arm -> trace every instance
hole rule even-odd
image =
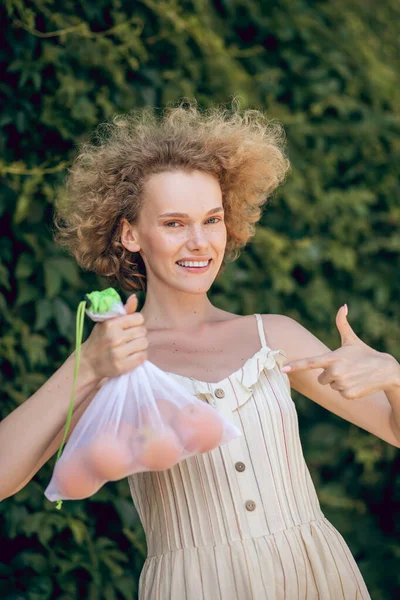
[[[291,387],[297,391],[335,414],[377,436],[393,446],[400,448],[400,431],[392,405],[396,402],[400,405],[399,392],[390,392],[390,399],[383,390],[361,398],[347,399],[328,385],[323,385],[318,381],[318,377],[325,369],[319,368],[307,370],[301,370],[288,373]],[[275,337],[278,342],[274,344],[283,348],[287,354],[288,362],[301,360],[312,356],[316,356],[332,351],[325,344],[295,320],[289,317],[279,315]]]
[[[75,356],[74,351],[63,364],[33,395],[0,422],[0,500],[13,494],[24,486],[51,455],[57,450],[62,439],[69,406],[73,380]],[[96,393],[103,381],[96,378],[85,360],[83,344],[75,394],[74,411],[74,425],[88,404],[88,394]]]
[[[69,407],[74,375],[75,351],[68,358],[62,366],[28,399],[0,423],[0,500],[12,495],[26,485],[43,464],[57,451],[62,440]],[[106,380],[131,371],[147,359],[148,340],[143,315],[135,312],[137,305],[137,296],[131,296],[127,303],[127,314],[95,324],[89,337],[81,346],[81,357],[76,385],[73,417],[69,431],[69,435],[94,396]]]
[[[398,376],[392,387],[388,388],[385,392],[386,397],[392,408],[391,419],[392,428],[396,432],[399,442],[398,447],[400,447],[400,364],[396,361],[398,369],[397,368]],[[395,359],[389,355],[391,358]]]
[[[46,462],[57,452],[64,437],[64,431],[65,423],[61,428],[46,450],[39,459],[30,473],[9,495],[9,496],[13,495],[26,486],[29,482]],[[77,423],[94,397],[102,386],[109,378],[103,378],[84,401],[80,405],[80,406],[74,409],[73,414],[68,432],[65,443],[68,441]],[[5,498],[0,498],[0,500]]]

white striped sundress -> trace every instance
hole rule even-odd
[[[284,350],[271,350],[266,344],[261,315],[256,315],[262,348],[236,372],[217,383],[210,383],[175,374],[168,373],[200,399],[208,402],[241,430],[243,435],[207,453],[195,455],[177,464],[169,470],[137,473],[128,478],[133,501],[145,532],[148,553],[139,578],[139,600],[371,600],[360,571],[343,537],[324,516],[308,469],[304,460],[299,434],[296,408],[291,397],[289,377],[279,370],[286,358]]]

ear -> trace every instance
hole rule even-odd
[[[137,238],[133,229],[133,226],[129,223],[125,217],[122,217],[120,221],[121,227],[121,242],[125,248],[132,252],[138,252],[140,249],[140,245],[137,240]]]

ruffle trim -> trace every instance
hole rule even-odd
[[[192,393],[197,396],[204,396],[209,404],[215,400],[215,390],[221,389],[228,393],[232,391],[232,383],[238,385],[240,389],[238,396],[239,405],[234,410],[239,406],[243,405],[252,395],[252,388],[258,381],[263,370],[269,370],[273,369],[277,366],[282,367],[287,361],[287,355],[283,349],[272,350],[266,346],[264,346],[244,363],[244,365],[238,370],[217,383],[209,383],[173,373],[168,374],[178,377],[180,381],[184,380]],[[288,377],[283,372],[282,375]]]

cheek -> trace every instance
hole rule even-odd
[[[149,236],[147,241],[149,250],[152,254],[163,255],[168,256],[175,253],[181,246],[185,242],[185,238],[183,234],[179,236],[178,232],[173,235],[168,235],[168,232],[158,230],[157,232]]]
[[[227,231],[226,227],[224,227],[223,238],[225,245],[227,241]]]
[[[222,247],[226,245],[227,239],[227,232],[226,227],[225,227],[217,229],[211,232],[210,233],[209,238],[210,242],[217,246],[218,246]]]

